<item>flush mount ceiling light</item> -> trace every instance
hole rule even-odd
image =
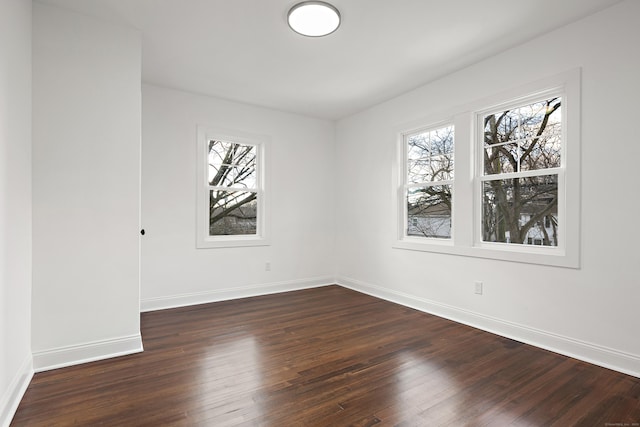
[[[312,37],[318,37],[325,36],[334,32],[340,26],[340,13],[334,6],[328,3],[320,1],[304,1],[293,6],[288,13],[288,24],[292,30],[302,35]]]

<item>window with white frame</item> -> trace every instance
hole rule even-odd
[[[518,103],[495,110],[478,114],[482,134],[478,139],[481,143],[482,170],[479,179],[482,204],[481,211],[481,238],[483,242],[494,242],[512,244],[529,244],[532,238],[535,245],[558,246],[559,235],[564,231],[558,229],[559,200],[564,200],[563,188],[559,184],[564,173],[562,158],[562,96],[550,94],[541,99]]]
[[[261,138],[241,135],[237,132],[231,133],[199,128],[198,133],[198,207],[197,246],[201,248],[212,247],[250,246],[269,244],[266,240],[264,198],[264,142]]]
[[[419,131],[404,135],[405,171],[404,177],[405,219],[404,229],[407,236],[426,238],[433,238],[450,239],[454,168],[454,125],[448,125]]]
[[[397,233],[393,246],[398,248],[575,268],[579,267],[580,223],[580,69],[575,69],[492,96],[399,128],[395,179],[396,217],[395,225]],[[440,123],[448,117],[446,125],[432,126],[428,123]]]

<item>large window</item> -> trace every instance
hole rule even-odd
[[[580,70],[574,70],[506,91],[497,95],[399,127],[395,187],[396,211],[394,247],[399,248],[567,267],[579,267],[580,180]]]
[[[264,142],[260,138],[243,136],[239,136],[237,132],[231,133],[199,128],[198,137],[198,228],[198,247],[242,246],[267,244],[266,240],[264,198]]]

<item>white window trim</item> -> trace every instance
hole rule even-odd
[[[462,106],[451,111],[397,127],[396,154],[393,169],[393,192],[394,248],[413,250],[571,268],[580,268],[580,145],[581,116],[580,69],[575,69],[508,90],[496,95]],[[561,230],[561,245],[553,247],[482,242],[480,224],[481,207],[480,202],[480,174],[482,167],[480,152],[482,145],[478,140],[478,117],[487,111],[542,97],[548,93],[559,94],[563,97],[563,124],[562,171],[558,174],[559,188],[563,187],[564,194],[558,205]],[[452,211],[452,239],[406,238],[404,231],[404,175],[405,169],[404,136],[418,130],[432,127],[443,122],[453,123],[455,127],[455,144],[454,148],[455,164]]]
[[[196,184],[197,197],[196,212],[196,248],[200,249],[211,248],[262,246],[270,245],[269,230],[268,193],[266,189],[267,179],[266,173],[268,169],[267,160],[267,148],[270,137],[233,130],[211,127],[197,126],[197,154],[196,159],[197,163]],[[209,200],[207,196],[209,187],[207,177],[208,141],[213,139],[236,142],[242,144],[253,145],[257,147],[257,177],[256,182],[258,203],[257,208],[257,234],[251,235],[209,236]]]

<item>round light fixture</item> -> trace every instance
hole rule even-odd
[[[288,13],[288,24],[292,30],[302,35],[312,37],[318,37],[325,36],[332,33],[339,27],[341,18],[338,10],[332,5],[328,3],[320,1],[304,1],[293,6]]]

